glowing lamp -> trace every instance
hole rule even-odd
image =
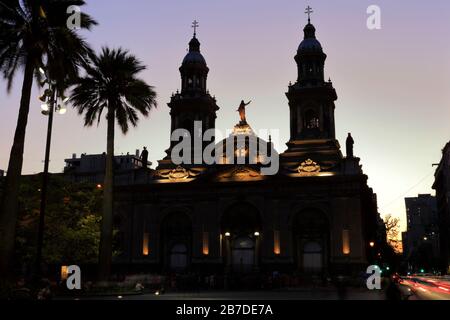
[[[61,280],[66,280],[68,277],[68,267],[66,266],[61,266]]]
[[[58,105],[58,113],[61,115],[65,114],[67,111],[67,107],[66,109],[65,105]]]

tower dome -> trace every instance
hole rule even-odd
[[[179,69],[181,74],[182,80],[182,94],[187,94],[191,95],[202,94],[200,95],[206,94],[207,90],[207,77],[209,70],[205,59],[200,51],[200,43],[196,36],[196,29],[198,26],[198,24],[195,20],[193,25],[194,29],[194,33],[192,38],[189,43],[189,51],[184,58],[181,66]]]
[[[197,63],[206,66],[206,61],[202,54],[200,52],[200,43],[195,34],[194,35],[193,37],[189,43],[189,51],[183,60],[182,64]]]
[[[320,52],[324,52],[320,43],[316,38],[315,33],[316,29],[310,22],[305,26],[304,31],[304,39],[300,44],[298,48],[298,51],[303,52],[315,51]]]

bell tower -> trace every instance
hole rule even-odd
[[[325,61],[327,56],[324,52],[321,44],[316,37],[316,30],[310,19],[312,9],[308,6],[305,13],[308,13],[308,22],[303,30],[305,36],[299,45],[294,59],[297,65],[298,76],[295,84],[290,84],[286,95],[289,101],[290,117],[290,140],[287,144],[288,150],[281,156],[287,159],[294,159],[302,161],[310,155],[316,159],[328,157],[330,161],[335,161],[342,157],[339,144],[335,137],[334,103],[337,99],[337,95],[331,80],[325,81],[324,72]]]
[[[192,25],[194,29],[193,37],[189,43],[189,50],[183,60],[179,69],[181,77],[181,90],[172,95],[171,99],[168,105],[170,109],[171,121],[171,133],[178,129],[185,129],[190,133],[191,141],[191,163],[193,163],[193,156],[197,149],[202,148],[208,143],[203,143],[199,145],[194,142],[196,134],[198,137],[207,130],[215,128],[216,113],[219,108],[216,103],[215,97],[212,97],[207,89],[207,78],[209,71],[206,61],[200,51],[200,43],[197,37],[198,22],[194,21]],[[166,151],[167,155],[163,160],[159,161],[159,168],[174,167],[171,158],[171,151],[177,141],[170,141],[170,148]],[[201,122],[201,130],[195,130],[195,122]]]

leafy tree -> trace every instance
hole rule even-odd
[[[107,142],[106,167],[104,184],[103,207],[99,262],[99,280],[107,279],[110,274],[112,255],[113,225],[113,180],[114,138],[116,121],[124,135],[128,132],[129,124],[136,127],[139,119],[138,113],[148,116],[151,109],[156,106],[156,94],[150,85],[138,78],[138,74],[146,68],[135,56],[122,49],[112,50],[104,47],[100,55],[92,58],[90,65],[86,67],[86,75],[77,81],[72,93],[71,102],[80,114],[84,114],[85,126],[91,126],[95,123],[99,123],[103,111],[106,111],[107,129]]]
[[[79,67],[92,52],[83,39],[73,30],[67,28],[67,8],[72,5],[82,6],[86,3],[82,0],[0,0],[0,69],[8,83],[8,91],[10,91],[15,75],[19,70],[23,70],[24,74],[17,124],[12,145],[2,199],[0,205],[0,276],[3,280],[8,278],[14,249],[15,232],[17,220],[18,199],[25,139],[33,80],[35,75],[40,80],[39,68],[46,64],[49,78],[55,82],[60,95],[68,81],[77,75]],[[81,28],[89,29],[97,23],[85,14],[81,14]]]
[[[401,219],[393,217],[391,214],[387,214],[389,215],[386,215],[384,221],[386,229],[386,233],[388,244],[393,248],[396,253],[398,253],[402,251],[402,246],[400,238],[399,240],[400,228],[400,220]]]
[[[53,265],[76,264],[89,264],[97,262],[99,242],[100,242],[101,206],[102,192],[95,185],[87,183],[75,183],[67,181],[62,177],[58,177],[54,175],[50,181],[45,228],[43,255],[43,260],[46,264]],[[39,176],[27,176],[21,184],[19,200],[19,215],[16,239],[16,260],[21,268],[32,266],[35,260],[40,202],[40,186],[41,180]]]

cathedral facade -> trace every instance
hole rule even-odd
[[[376,199],[359,164],[360,159],[353,155],[353,140],[350,134],[346,142],[346,156],[342,154],[340,146],[335,136],[335,103],[337,95],[332,83],[324,79],[325,54],[316,36],[315,27],[308,21],[295,58],[298,69],[298,77],[295,83],[289,86],[286,94],[290,113],[290,137],[285,151],[279,155],[271,143],[258,138],[245,119],[245,109],[240,109],[241,119],[228,139],[216,142],[224,152],[216,163],[176,164],[171,156],[177,142],[171,142],[165,158],[160,161],[156,169],[140,169],[144,177],[141,183],[125,186],[117,186],[115,190],[115,220],[120,246],[120,254],[114,262],[127,268],[150,272],[197,272],[229,274],[244,274],[273,271],[321,275],[363,271],[372,258],[376,244],[377,214]],[[170,102],[171,130],[184,129],[194,137],[198,133],[194,123],[201,121],[202,132],[215,128],[216,112],[220,109],[207,89],[208,66],[200,50],[200,43],[195,32],[180,68],[182,86],[180,91],[173,95]],[[279,168],[275,175],[261,175],[265,154],[259,149],[264,146],[269,155],[279,157]],[[205,149],[204,143],[193,143],[192,152],[183,156],[192,160],[196,151]],[[248,149],[251,138],[256,138],[257,151],[252,155]],[[241,145],[236,142],[240,137],[245,142]],[[247,161],[232,161],[242,157]]]

